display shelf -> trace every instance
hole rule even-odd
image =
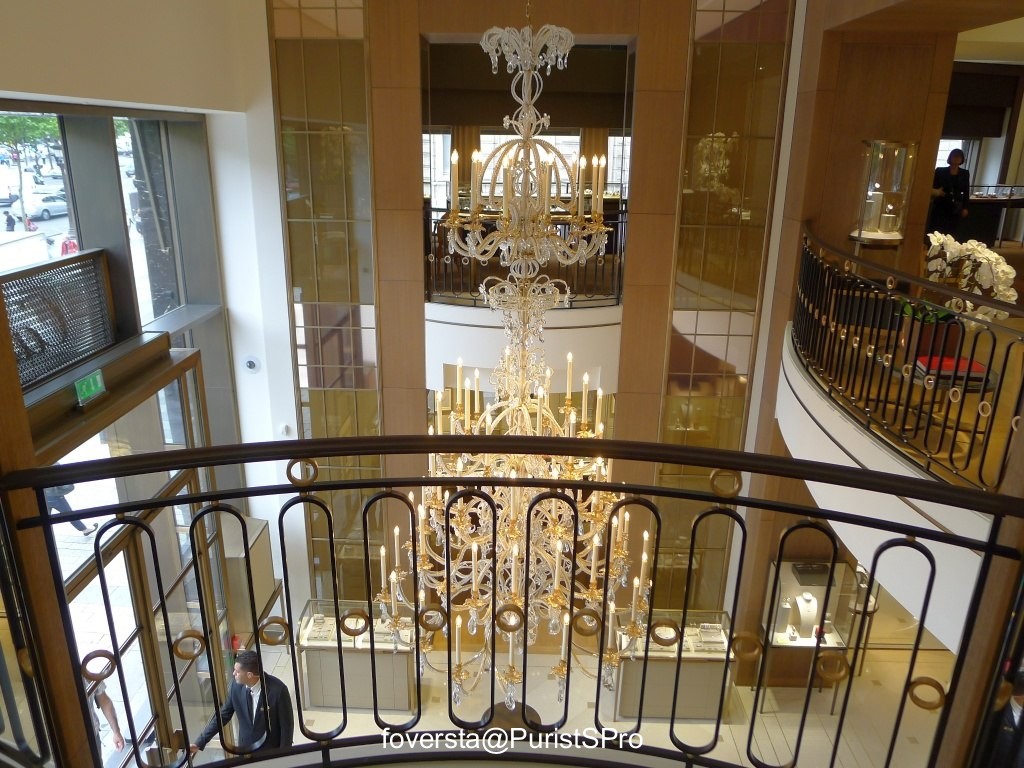
[[[351,708],[371,708],[374,704],[374,683],[368,656],[371,651],[370,634],[372,630],[376,678],[376,702],[379,709],[410,711],[414,697],[415,676],[414,631],[411,625],[401,626],[397,637],[378,621],[370,628],[364,618],[357,614],[346,614],[349,610],[365,611],[365,603],[344,601],[339,604],[340,611],[336,611],[334,602],[314,599],[307,602],[300,617],[296,647],[306,703],[314,707],[334,708],[342,705],[340,658],[345,659],[345,703]]]
[[[904,238],[906,205],[909,199],[916,153],[916,143],[882,140],[864,141],[863,162],[864,169],[850,238],[858,242],[879,245],[898,245]]]
[[[672,716],[672,696],[677,689],[676,717],[686,719],[717,719],[723,683],[726,687],[726,701],[731,678],[732,654],[726,655],[730,625],[729,614],[719,611],[690,611],[681,635],[672,623],[673,617],[678,618],[678,613],[655,611],[654,622],[666,622],[662,627],[655,626],[655,632],[663,645],[652,638],[647,651],[647,673],[644,688],[643,718],[666,718]],[[644,665],[643,640],[630,652],[625,628],[620,626],[617,631],[620,653],[620,658],[616,688],[616,719],[634,719],[639,709],[640,693]]]
[[[830,566],[829,562],[784,560],[778,565],[772,563],[769,584],[774,584],[776,567],[778,570],[778,593],[768,596],[762,622],[764,631],[770,628],[764,684],[783,686],[804,686],[808,681],[816,655],[826,650],[846,650],[850,642],[857,596],[857,581],[854,569],[846,563],[837,563],[831,575],[831,588],[829,588]]]

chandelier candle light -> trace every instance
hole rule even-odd
[[[472,153],[469,192],[466,211],[461,209],[458,192],[459,153],[451,153],[452,207],[444,223],[447,233],[449,256],[457,255],[468,265],[473,258],[485,263],[495,256],[515,275],[520,268],[530,264],[546,265],[551,259],[567,266],[604,256],[609,228],[603,225],[603,195],[607,158],[593,156],[588,170],[587,159],[582,156],[571,162],[539,134],[551,124],[548,114],[541,115],[534,105],[543,88],[542,70],[564,69],[574,41],[570,30],[546,24],[535,34],[531,28],[492,28],[484,34],[481,45],[491,58],[493,72],[497,74],[499,57],[505,56],[508,72],[514,76],[510,92],[519,106],[513,115],[504,117],[504,128],[514,130],[516,137],[499,145],[485,157],[478,149]],[[563,186],[569,194],[562,197]],[[587,211],[588,185],[590,205]]]
[[[508,709],[515,709],[522,673],[518,665],[526,647],[534,645],[544,624],[557,662],[549,672],[559,681],[559,701],[564,699],[568,670],[581,650],[603,662],[602,684],[612,688],[619,657],[615,607],[616,591],[632,586],[625,632],[629,649],[645,634],[654,561],[649,549],[650,531],[643,531],[643,552],[630,557],[628,503],[621,494],[600,490],[557,493],[535,502],[539,490],[517,485],[487,484],[488,478],[528,483],[528,479],[609,482],[612,467],[600,457],[465,453],[430,455],[429,473],[444,484],[422,487],[416,518],[417,557],[413,563],[411,538],[405,543],[410,571],[395,569],[387,583],[386,549],[381,552],[380,616],[397,637],[406,618],[398,619],[397,610],[413,607],[403,599],[403,578],[415,579],[415,590],[435,597],[445,618],[441,631],[449,637],[451,696],[457,707],[488,671],[497,677]],[[442,418],[443,392],[436,392],[430,434],[473,434],[601,438],[604,433],[604,391],[597,387],[594,408],[590,410],[590,372],[583,373],[578,411],[573,398],[573,357],[567,355],[565,401],[551,405],[552,369],[545,364],[542,345],[545,311],[569,302],[569,285],[539,272],[550,259],[566,265],[603,257],[607,237],[599,201],[587,207],[586,181],[591,181],[591,201],[602,200],[605,160],[596,157],[589,167],[583,157],[571,164],[537,133],[550,122],[533,106],[542,86],[541,69],[563,68],[574,39],[567,29],[546,25],[535,34],[530,28],[491,28],[481,40],[495,70],[502,55],[514,76],[511,93],[520,106],[504,124],[517,134],[486,157],[473,154],[468,211],[460,210],[455,193],[446,224],[450,253],[485,263],[497,256],[509,272],[507,280],[489,276],[479,288],[486,305],[501,313],[508,342],[490,376],[495,400],[483,402],[478,370],[464,378],[462,357],[456,361],[454,404],[447,419]],[[595,630],[604,623],[606,644],[585,649],[572,638],[577,625]],[[452,153],[452,180],[457,184],[459,157]],[[501,664],[493,654],[507,648],[507,663]],[[567,182],[568,197],[558,194]]]

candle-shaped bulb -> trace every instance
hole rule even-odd
[[[633,588],[631,604],[631,623],[635,624],[638,605],[639,589],[640,582],[639,577],[634,577],[633,582]]]
[[[471,577],[472,591],[475,596],[478,589],[478,560],[479,546],[477,542],[473,542],[471,546],[471,555],[472,559],[471,564],[472,570]]]
[[[459,156],[457,150],[453,150],[451,154],[450,161],[451,209],[454,213],[458,211],[458,187],[459,183],[458,174],[458,164]]]
[[[587,417],[588,411],[589,377],[589,373],[585,372],[582,378],[582,388],[581,405],[582,417],[581,422],[585,425],[589,422]]]
[[[568,652],[568,631],[570,620],[569,612],[564,612],[562,618],[562,640],[561,657],[562,661],[566,661]]]
[[[538,395],[537,400],[536,426],[535,431],[538,436],[542,434],[543,403],[545,390],[543,386],[540,386],[537,391]]]
[[[518,569],[519,549],[518,544],[514,544],[512,550],[511,575],[511,591],[514,596],[518,594]]]
[[[460,356],[457,360],[457,365],[455,386],[457,401],[457,405],[462,405],[462,393],[461,389],[462,377],[462,372],[463,362]]]
[[[606,631],[607,643],[607,648],[615,648],[615,643],[614,637],[615,633],[614,620],[616,609],[614,601],[610,600],[608,602],[608,610]]]

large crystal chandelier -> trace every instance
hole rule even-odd
[[[467,480],[492,478],[606,481],[610,473],[603,458],[466,453],[431,455],[430,467],[433,478],[449,478],[447,491],[440,486],[426,487],[418,511],[419,542],[416,586],[436,595],[449,614],[454,646],[453,697],[460,700],[466,680],[498,663],[490,654],[490,633],[496,628],[508,654],[507,663],[498,664],[495,671],[510,710],[515,704],[523,644],[534,645],[543,626],[550,635],[563,634],[562,656],[553,672],[562,681],[568,659],[567,633],[573,595],[577,607],[597,608],[603,601],[605,557],[602,539],[618,496],[605,491],[566,493],[533,504],[541,489],[482,485],[475,491]],[[492,374],[495,401],[474,407],[477,399],[467,377],[447,421],[437,417],[431,430],[459,434],[491,434],[595,437],[603,434],[600,390],[591,413],[587,388],[582,390],[579,409],[573,403],[571,365],[567,373],[566,395],[562,403],[551,403],[551,369],[546,367],[541,344],[544,312],[568,296],[565,283],[540,276],[489,279],[480,289],[490,307],[502,312],[508,344]],[[607,577],[625,581],[627,540],[618,534],[619,524],[628,529],[626,513],[613,520],[613,545]],[[483,633],[478,652],[463,660],[461,651],[463,626],[470,637]]]
[[[589,172],[585,156],[571,163],[550,143],[537,135],[551,123],[548,115],[538,113],[535,103],[543,88],[542,69],[549,74],[553,66],[563,70],[573,43],[573,34],[565,28],[545,24],[536,34],[529,26],[521,29],[492,27],[482,36],[481,45],[491,58],[493,72],[497,74],[499,58],[504,57],[509,74],[515,73],[510,92],[519,106],[513,115],[504,117],[504,128],[513,130],[517,136],[499,145],[485,157],[478,150],[472,153],[469,193],[466,210],[461,210],[458,196],[459,156],[453,151],[451,161],[452,196],[451,209],[444,222],[447,234],[449,254],[459,255],[466,264],[473,258],[485,263],[498,254],[501,265],[509,267],[511,274],[521,274],[528,264],[544,265],[553,259],[566,266],[604,255],[609,228],[604,226],[602,206],[606,158],[592,157]]]
[[[579,647],[570,641],[570,626],[586,636],[605,626],[606,647],[584,649],[591,659],[602,658],[603,684],[611,688],[620,653],[614,597],[636,571],[625,632],[633,648],[648,608],[650,542],[644,530],[642,552],[630,551],[630,517],[621,496],[605,490],[565,492],[489,484],[487,479],[607,482],[611,469],[601,457],[468,453],[430,455],[428,471],[436,484],[423,487],[411,540],[399,545],[400,527],[394,528],[396,568],[388,575],[386,547],[381,547],[379,612],[397,644],[412,618],[408,589],[417,589],[419,606],[439,605],[444,619],[431,627],[448,635],[452,699],[457,706],[488,672],[494,672],[509,710],[516,707],[524,651],[546,633],[560,653],[550,672],[559,682],[559,700],[564,696],[568,665]],[[603,390],[590,391],[588,373],[584,374],[578,402],[574,396],[572,355],[568,355],[564,400],[552,401],[552,371],[545,363],[542,344],[545,312],[570,299],[569,285],[540,273],[551,258],[567,264],[603,254],[606,238],[599,205],[585,212],[583,159],[572,169],[554,147],[535,136],[549,121],[534,109],[542,68],[563,67],[574,37],[567,29],[545,26],[535,36],[531,29],[491,28],[481,41],[496,68],[499,53],[516,73],[512,93],[521,106],[507,124],[519,133],[484,159],[474,158],[469,212],[453,209],[447,219],[451,252],[485,261],[498,252],[509,278],[487,278],[479,289],[488,307],[502,313],[507,344],[491,374],[494,401],[482,402],[478,375],[464,377],[460,358],[448,416],[443,417],[444,394],[437,392],[433,433],[601,438],[604,432]],[[604,159],[594,162],[593,199],[602,199]],[[421,672],[436,663],[427,652],[433,648],[429,634],[421,648]],[[569,200],[554,193],[565,177],[571,186]]]

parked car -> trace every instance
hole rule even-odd
[[[23,203],[25,216],[31,219],[41,218],[47,220],[56,215],[68,215],[67,199],[62,194],[43,194],[41,195],[26,195]],[[22,203],[11,206],[15,216],[20,219],[22,211]]]

